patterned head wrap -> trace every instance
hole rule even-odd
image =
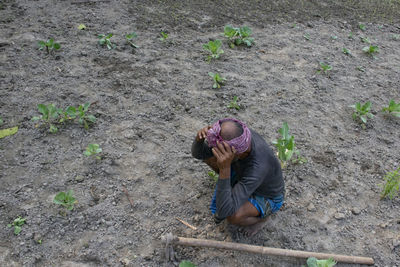
[[[207,139],[209,146],[214,147],[218,146],[217,145],[217,141],[221,142],[224,141],[229,145],[234,147],[236,149],[237,153],[242,153],[246,151],[249,147],[251,143],[251,133],[249,129],[246,125],[246,124],[236,119],[232,118],[226,118],[221,120],[220,120],[213,124],[213,126],[208,130],[207,135]],[[240,136],[228,141],[223,139],[220,135],[221,128],[221,124],[226,121],[232,121],[237,123],[241,125],[243,129],[243,134]]]

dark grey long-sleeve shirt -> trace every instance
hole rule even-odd
[[[232,163],[232,168],[235,172],[235,179],[232,185],[230,179],[219,179],[217,183],[217,196],[216,200],[218,217],[224,218],[233,215],[248,199],[252,194],[269,198],[273,198],[284,194],[284,183],[280,163],[270,148],[262,137],[251,129],[252,140],[251,138],[251,152],[245,159],[236,161]],[[211,149],[205,141],[197,142],[195,139],[192,146],[192,156],[198,159],[204,160],[213,156]]]

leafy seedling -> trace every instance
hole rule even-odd
[[[85,103],[84,105],[80,105],[78,108],[77,113],[76,113],[79,118],[78,121],[80,124],[84,125],[84,127],[87,131],[89,128],[89,126],[90,124],[95,122],[96,120],[96,118],[92,115],[87,114],[87,112],[91,104],[89,103]]]
[[[54,203],[60,205],[64,207],[68,210],[72,210],[74,208],[74,204],[78,203],[77,202],[77,201],[73,195],[73,191],[71,190],[66,191],[68,192],[60,192],[54,197],[53,202]]]
[[[214,82],[213,86],[214,90],[216,88],[220,88],[222,84],[223,85],[226,80],[226,79],[221,76],[217,73],[209,72],[209,76],[213,78]]]
[[[179,267],[197,267],[195,264],[190,261],[184,260],[180,262]]]
[[[233,109],[240,110],[240,107],[238,103],[237,104],[238,98],[239,97],[235,96],[233,98],[227,107],[230,109]]]
[[[45,42],[46,41],[39,41],[38,43],[39,47],[39,51],[40,50],[46,49],[47,53],[53,52],[55,50],[59,50],[61,47],[62,46],[58,43],[54,42],[54,39],[50,39]]]
[[[228,38],[230,47],[233,48],[242,44],[244,44],[250,47],[254,44],[254,39],[249,36],[252,34],[252,30],[248,27],[247,26],[239,27],[233,27],[230,25],[226,25],[224,28],[224,36]]]
[[[367,43],[370,44],[371,42],[369,38],[367,37],[360,37],[360,38],[363,43]]]
[[[161,34],[161,37],[159,39],[160,41],[165,42],[169,36],[168,34],[162,31],[160,34]]]
[[[282,168],[284,168],[291,159],[293,163],[304,163],[308,161],[304,158],[305,157],[300,156],[300,153],[296,148],[294,140],[294,136],[290,135],[289,132],[289,127],[287,123],[288,122],[284,122],[282,128],[280,128],[278,132],[282,135],[279,139],[272,141],[272,142],[276,147],[278,151],[278,157],[281,163]],[[297,157],[293,159],[292,158],[294,153]]]
[[[379,52],[379,50],[378,46],[374,46],[370,45],[371,46],[367,46],[362,49],[363,51],[364,52],[369,55],[373,57],[374,58],[376,57],[373,55]]]
[[[14,227],[14,234],[17,235],[21,232],[22,228],[22,225],[24,225],[26,220],[26,218],[22,218],[19,216],[12,222],[14,223],[6,225],[10,228],[13,227]]]
[[[137,38],[137,34],[134,32],[131,33],[126,35],[125,36],[125,37],[129,45],[130,45],[134,48],[138,48],[138,47],[135,43],[134,45],[133,39],[136,38]]]
[[[397,103],[393,100],[390,100],[388,107],[384,107],[382,110],[382,112],[389,112],[387,113],[391,114],[396,117],[400,117],[400,102],[396,104]]]
[[[99,160],[102,158],[96,154],[98,154],[102,152],[102,150],[98,144],[89,144],[86,148],[86,149],[83,154],[89,157],[92,156],[96,156],[94,157]]]
[[[222,44],[221,40],[218,40],[218,39],[214,41],[209,41],[208,43],[203,45],[203,49],[207,51],[210,55],[208,55],[207,59],[210,63],[211,59],[217,59],[221,56],[220,55],[224,53],[224,52],[221,47],[222,45]]]
[[[43,115],[39,116],[36,116],[32,118],[33,121],[37,121],[40,120],[44,122],[44,124],[48,126],[51,133],[56,133],[58,130],[54,123],[57,123],[60,114],[63,114],[62,109],[56,108],[54,104],[48,104],[47,106],[43,104],[38,104],[38,108],[39,112]]]
[[[329,65],[329,64],[322,62],[320,62],[319,65],[320,65],[320,69],[316,71],[318,72],[316,73],[321,73],[321,72],[325,74],[329,74],[329,70],[330,71],[332,70],[332,66]]]
[[[110,40],[113,35],[112,33],[106,34],[108,35],[102,34],[98,35],[99,40],[99,44],[102,46],[106,46],[109,50],[113,49],[117,46],[110,41],[112,40]]]
[[[80,24],[79,26],[78,24],[78,29],[81,30],[86,30],[86,26],[84,24]]]
[[[365,125],[367,122],[367,118],[373,118],[373,114],[371,113],[370,112],[371,106],[371,102],[369,101],[363,105],[362,106],[360,102],[357,102],[356,104],[349,106],[351,107],[355,110],[352,115],[353,119],[354,120],[358,120],[360,121],[363,128],[365,129]]]
[[[218,181],[219,175],[214,171],[209,171],[208,174],[208,176],[214,180],[216,182]]]
[[[366,30],[366,26],[364,24],[360,23],[359,26],[359,27],[361,31],[365,31]]]
[[[306,264],[307,262],[307,267],[332,267],[336,265],[336,263],[333,259],[333,258],[319,260],[314,257],[310,257],[309,259],[308,257]],[[303,264],[302,267],[305,267]]]
[[[400,187],[400,168],[398,168],[398,169],[392,172],[388,172],[384,177],[384,182],[386,183],[379,185],[382,187],[381,198],[382,199],[386,198],[384,197],[390,197],[388,198],[392,199],[398,195]]]
[[[345,55],[350,55],[351,56],[352,55],[350,51],[351,50],[346,49],[348,48],[343,48],[342,51]]]

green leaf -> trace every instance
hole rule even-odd
[[[360,116],[361,121],[365,124],[367,122],[367,118],[366,117],[362,115],[363,116]]]
[[[52,133],[56,133],[58,130],[58,129],[55,125],[51,124],[50,125],[49,131]]]
[[[92,115],[88,115],[90,116],[87,116],[88,120],[93,123],[96,121],[96,117]]]
[[[78,27],[79,30],[85,30],[86,28],[87,27],[83,24],[80,24]]]
[[[4,137],[13,135],[17,133],[18,131],[18,126],[16,126],[14,127],[0,130],[0,139],[4,138]]]
[[[84,104],[83,109],[85,112],[87,111],[91,104],[88,102]]]
[[[22,231],[22,228],[19,226],[15,225],[14,228],[14,234],[17,235]]]
[[[54,203],[57,204],[64,204],[64,201],[66,197],[66,193],[64,192],[61,192],[57,193],[53,200]]]
[[[126,35],[126,39],[130,40],[137,37],[137,34],[134,32],[131,33]]]
[[[61,47],[62,46],[58,43],[54,43],[54,44],[53,48],[57,50],[59,50]]]
[[[47,108],[44,104],[38,104],[38,109],[40,113],[41,113],[46,117],[48,117],[48,114],[49,112]]]
[[[85,152],[84,150],[84,155],[89,156],[91,156],[92,153],[90,151],[86,150]]]
[[[179,267],[196,267],[196,265],[189,261],[185,260],[184,260],[180,262]]]

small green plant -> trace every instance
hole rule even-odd
[[[353,34],[354,36],[353,32],[350,32],[348,35],[349,40],[350,39],[353,39]]]
[[[239,97],[235,96],[233,98],[227,107],[230,109],[233,109],[240,110],[240,107],[238,103],[237,104],[238,98]]]
[[[14,227],[14,234],[17,235],[21,232],[22,228],[22,225],[24,225],[26,220],[26,218],[22,218],[19,216],[12,222],[14,223],[6,225],[10,228],[13,227]]]
[[[102,152],[102,150],[98,144],[88,144],[88,147],[87,145],[86,149],[83,154],[89,157],[92,156],[96,156],[94,157],[99,160],[102,158],[96,154],[98,154]]]
[[[379,50],[378,46],[374,46],[370,45],[371,46],[367,46],[362,49],[363,51],[364,52],[369,55],[373,57],[375,56],[373,55],[379,52]]]
[[[38,43],[39,47],[39,51],[40,50],[46,49],[47,53],[54,52],[52,51],[59,50],[61,47],[62,46],[58,43],[54,42],[54,39],[50,39],[45,42],[46,41],[39,41]]]
[[[322,62],[320,62],[319,65],[320,65],[320,69],[316,71],[318,72],[316,73],[321,73],[321,72],[325,74],[329,74],[329,70],[330,71],[332,70],[332,66],[329,65],[329,64]]]
[[[160,36],[159,40],[165,42],[169,36],[168,34],[162,31],[161,32],[161,38]]]
[[[80,24],[79,26],[78,24],[78,29],[81,30],[86,30],[86,26],[84,24]]]
[[[179,267],[198,267],[190,261],[184,260],[180,262]]]
[[[339,38],[336,36],[331,36],[331,38],[330,36],[331,40],[337,40]]]
[[[135,43],[134,45],[133,39],[136,38],[137,38],[137,34],[135,32],[131,32],[133,33],[130,33],[126,35],[125,36],[126,39],[129,45],[130,45],[134,48],[138,48],[138,47]]]
[[[352,55],[350,51],[351,50],[346,49],[348,48],[343,48],[342,51],[345,55]]]
[[[305,39],[309,41],[310,39],[311,41],[310,34],[309,33],[305,33],[303,36]]]
[[[242,44],[244,44],[250,47],[254,44],[254,39],[249,36],[252,34],[252,30],[248,27],[246,26],[235,28],[237,27],[233,27],[230,25],[226,25],[224,28],[224,36],[228,38],[230,47],[233,48]]]
[[[359,26],[359,27],[361,31],[365,31],[366,30],[366,26],[364,24],[360,23]]]
[[[296,148],[294,140],[294,136],[290,135],[289,132],[289,127],[287,123],[288,122],[284,122],[282,128],[280,128],[278,132],[281,134],[281,138],[278,139],[271,142],[276,146],[276,147],[278,151],[278,157],[281,163],[282,168],[286,166],[286,165],[291,159],[293,163],[305,163],[307,160],[303,157],[300,156],[300,153]],[[292,158],[294,154],[298,157],[296,159],[292,159]]]
[[[66,192],[61,192],[57,193],[53,200],[53,203],[60,205],[64,207],[68,210],[72,210],[74,208],[74,204],[78,203],[77,202],[77,201],[73,195],[73,190],[69,190]]]
[[[211,59],[217,59],[221,56],[220,55],[224,53],[224,52],[221,47],[222,45],[222,44],[221,40],[218,40],[218,39],[214,41],[209,41],[208,43],[203,45],[203,49],[210,53],[207,58],[207,61],[211,61]]]
[[[102,34],[98,35],[99,40],[99,44],[102,46],[106,46],[109,50],[113,49],[117,46],[111,42],[111,39],[113,35],[112,33],[106,34],[108,35]]]
[[[209,72],[209,76],[213,78],[214,82],[213,86],[214,90],[216,88],[220,88],[222,84],[223,85],[226,80],[226,79],[221,76],[217,73]]]
[[[398,195],[400,188],[400,168],[399,168],[395,170],[396,171],[386,173],[384,177],[384,182],[386,183],[379,185],[382,187],[381,198],[382,199],[383,199],[388,196],[391,200],[392,199]]]
[[[383,108],[382,111],[383,112],[389,112],[387,113],[391,114],[396,117],[400,117],[400,102],[396,104],[397,103],[393,100],[390,100],[389,104],[388,106]]]
[[[365,72],[367,70],[362,66],[357,66],[356,69],[362,72]]]
[[[369,38],[367,37],[363,37],[361,36],[360,38],[363,43],[367,43],[370,44],[371,42]]]
[[[59,119],[60,114],[62,114],[62,109],[56,108],[57,107],[53,104],[48,104],[47,106],[43,104],[38,104],[38,108],[39,112],[43,115],[33,117],[32,120],[35,121],[41,120],[45,123],[44,124],[48,126],[51,133],[55,133],[59,130],[58,129],[55,124],[56,123],[58,122],[58,117]]]
[[[367,118],[373,118],[373,114],[371,113],[370,112],[371,106],[371,102],[369,101],[363,105],[362,106],[360,102],[357,102],[356,104],[349,106],[351,107],[355,110],[352,115],[353,119],[354,120],[358,120],[362,123],[362,127],[365,128],[365,124],[367,123]]]
[[[216,182],[218,181],[219,175],[214,171],[209,171],[208,174],[208,176],[214,180]]]
[[[307,262],[307,267],[332,267],[336,265],[336,263],[333,259],[333,258],[319,260],[314,257],[310,257],[309,259],[308,257],[306,264]],[[302,267],[305,267],[303,264]]]
[[[85,126],[83,127],[87,130],[89,129],[89,125],[90,123],[94,123],[96,120],[96,118],[92,115],[87,114],[87,112],[90,106],[90,102],[89,104],[88,102],[83,105],[80,105],[76,113],[79,118],[78,121],[81,124]]]

